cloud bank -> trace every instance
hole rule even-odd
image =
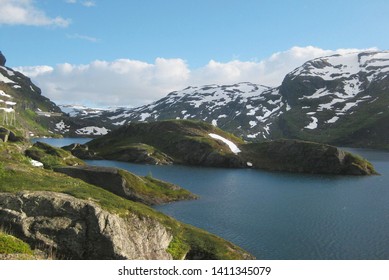
[[[4,24],[9,25],[19,25],[42,26],[48,26],[67,27],[71,23],[71,19],[65,19],[61,17],[57,17],[53,18],[46,15],[44,11],[41,10],[34,6],[34,1],[30,0],[0,0],[0,25]]]
[[[276,53],[267,58],[257,62],[235,60],[224,63],[211,60],[205,66],[195,69],[189,69],[188,65],[185,60],[178,58],[172,59],[158,58],[152,63],[147,63],[139,60],[119,59],[112,61],[105,61],[97,60],[85,65],[59,64],[54,67],[48,66],[19,67],[16,69],[30,77],[42,90],[43,94],[59,104],[81,104],[89,106],[128,106],[132,107],[139,106],[158,100],[172,91],[182,89],[188,86],[198,86],[210,84],[232,84],[240,82],[249,82],[272,86],[279,86],[285,75],[308,60],[315,58],[334,54],[361,51],[356,49],[325,50],[309,46],[307,47],[294,47],[286,51]]]

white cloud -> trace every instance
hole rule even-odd
[[[94,43],[96,43],[100,41],[99,39],[91,36],[83,35],[76,33],[74,34],[69,34],[68,33],[67,38],[72,39],[78,39],[88,41]]]
[[[96,5],[95,1],[85,1],[69,0],[65,0],[65,2],[71,4],[75,4],[80,3],[82,5],[86,7],[92,7],[96,6]]]
[[[46,15],[45,12],[35,7],[33,0],[0,0],[0,24],[15,25],[47,26],[51,26],[66,27],[71,23],[70,19],[65,19],[61,17],[57,17],[53,18]]]
[[[86,7],[94,7],[96,5],[94,1],[85,1],[81,3],[83,4],[82,5]]]
[[[183,59],[172,59],[158,58],[152,63],[147,63],[142,61],[125,59],[119,59],[111,62],[107,61],[97,60],[85,65],[74,65],[66,63],[53,67],[47,66],[21,67],[17,69],[29,76],[41,87],[43,94],[59,104],[67,104],[71,103],[84,104],[90,106],[140,106],[156,100],[163,97],[171,91],[182,89],[190,85],[195,86],[210,84],[231,84],[239,82],[251,82],[271,86],[279,86],[285,75],[308,60],[318,57],[361,50],[352,49],[326,50],[310,46],[306,47],[294,47],[286,51],[276,53],[267,58],[257,62],[235,60],[223,63],[212,60],[205,66],[191,70]]]

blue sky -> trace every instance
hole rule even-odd
[[[144,81],[133,80],[133,87],[123,84],[114,92],[123,91],[110,105],[124,102],[130,106],[136,106],[153,100],[188,83],[193,84],[227,82],[248,81],[271,84],[279,83],[282,75],[292,70],[304,61],[315,56],[328,55],[341,49],[365,49],[369,48],[388,49],[389,39],[387,32],[389,25],[389,1],[379,0],[364,1],[356,0],[331,1],[243,0],[238,1],[226,0],[90,0],[0,0],[0,50],[7,56],[7,66],[23,69],[41,86],[50,98],[65,102],[66,90],[55,92],[54,83],[61,84],[61,72],[86,77],[96,74],[97,69],[108,71],[105,76],[117,84],[121,83],[118,74],[126,73],[133,76],[135,69],[152,70],[153,74],[147,78],[150,85],[144,98],[131,102],[131,95],[136,96],[138,91],[146,91],[141,85]],[[214,80],[202,78],[199,73],[210,69],[230,72],[237,70],[243,72],[253,63],[268,63],[263,71],[282,67],[281,57],[285,59],[284,70],[273,74],[279,74],[278,79],[262,79],[260,70],[256,79],[252,68],[249,75],[235,75],[233,79],[221,79],[216,73]],[[93,89],[73,85],[68,90],[77,91],[85,98],[68,102],[90,102]],[[276,65],[270,65],[274,55],[279,55]],[[166,84],[175,78],[179,80],[170,85]],[[140,80],[144,73],[137,71]],[[104,62],[96,65],[95,61]],[[106,90],[110,88],[107,81]]]

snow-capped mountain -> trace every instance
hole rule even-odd
[[[258,141],[281,138],[295,138],[335,144],[360,146],[389,148],[388,130],[389,120],[389,52],[384,51],[341,54],[319,58],[308,61],[285,76],[281,86],[272,88],[247,82],[230,85],[209,85],[197,87],[188,87],[182,90],[171,92],[165,97],[153,103],[133,109],[123,108],[78,116],[77,118],[94,122],[111,130],[128,122],[146,122],[170,119],[191,119],[205,121],[249,140]]]
[[[324,142],[348,144],[348,135],[355,133],[361,129],[366,129],[360,134],[365,135],[372,129],[370,125],[374,122],[388,116],[389,52],[360,52],[318,58],[307,62],[286,75],[281,86],[275,88],[249,83],[240,83],[232,85],[210,85],[199,87],[188,87],[184,90],[172,92],[165,97],[151,104],[133,109],[121,109],[102,113],[99,120],[119,126],[132,121],[146,122],[169,119],[192,119],[205,121],[250,140],[260,141],[285,137],[320,141]]]
[[[290,105],[291,109],[278,119],[276,130],[281,131],[283,136],[295,138],[300,138],[347,145],[371,146],[382,147],[389,144],[386,126],[389,115],[389,52],[362,52],[318,58],[307,62],[287,75],[279,89],[282,96]]]
[[[0,51],[0,125],[8,127],[16,127],[20,128],[20,133],[24,133],[27,136],[33,136],[37,134],[48,134],[49,125],[52,116],[57,116],[62,114],[60,109],[51,101],[47,97],[42,96],[41,91],[36,85],[32,83],[30,79],[21,73],[10,68],[5,65],[6,61],[4,56]],[[47,119],[41,122],[40,117]]]
[[[250,83],[238,83],[240,84],[217,86],[219,85],[209,85],[201,87],[189,87],[183,90],[170,93],[166,97],[148,105],[134,109],[128,110],[122,109],[117,111],[108,117],[114,125],[121,125],[129,121],[151,121],[169,119],[190,119],[206,121],[225,130],[229,130],[249,138],[254,138],[261,134],[264,139],[269,134],[268,127],[272,120],[278,117],[286,107],[278,90],[276,89]]]

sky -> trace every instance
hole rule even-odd
[[[286,74],[310,59],[338,53],[370,49],[387,50],[389,45],[388,29],[389,25],[389,0],[344,0],[340,1],[324,0],[175,0],[0,0],[0,49],[7,58],[7,65],[28,75],[42,90],[43,94],[59,104],[80,104],[97,107],[118,106],[140,106],[164,97],[169,92],[187,87],[211,84],[231,84],[239,82],[250,82],[278,87]]]

